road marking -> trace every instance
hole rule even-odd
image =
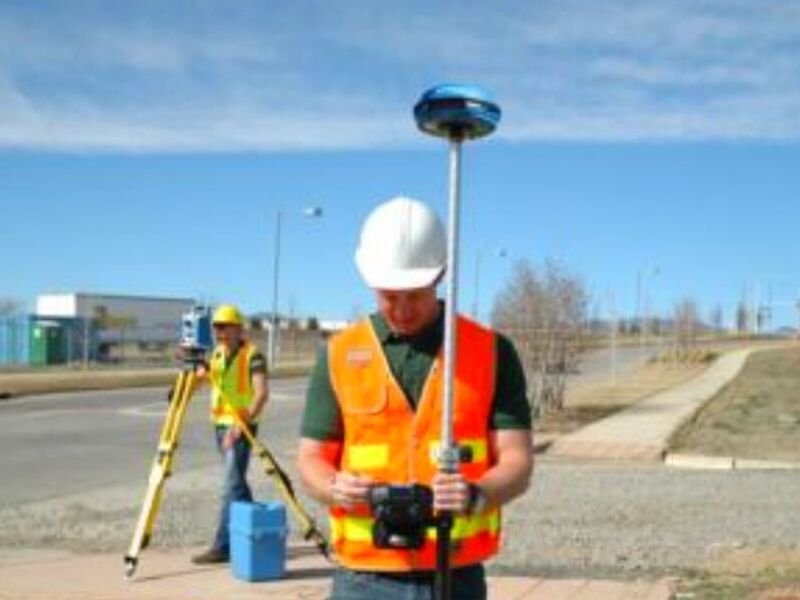
[[[16,414],[3,415],[3,420],[12,419],[22,419],[35,418],[37,419],[55,416],[64,415],[95,414],[102,412],[113,412],[113,409],[103,408],[96,409],[48,409],[37,411],[32,411]]]
[[[270,399],[273,400],[285,401],[294,400],[302,400],[303,396],[293,392],[291,393],[273,391],[270,394]]]
[[[119,414],[128,416],[147,417],[162,417],[166,414],[167,408],[167,403],[164,401],[157,401],[131,407],[124,408],[119,410]],[[157,410],[153,411],[152,407],[157,407]]]
[[[154,401],[120,409],[116,412],[125,416],[144,417],[157,417],[162,418],[166,415],[167,409],[167,402],[165,401]],[[302,397],[294,393],[272,392],[270,395],[270,401],[276,401],[281,402],[302,400]],[[204,398],[203,400],[208,401],[208,398]],[[63,411],[66,412],[76,412],[74,411]]]

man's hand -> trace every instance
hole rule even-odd
[[[348,510],[352,509],[357,505],[367,503],[369,490],[373,482],[371,478],[343,471],[339,471],[332,478],[330,485],[331,500],[333,505],[342,507]]]
[[[434,509],[437,511],[449,511],[460,514],[467,512],[469,507],[470,493],[469,484],[461,473],[440,473],[435,474],[432,483],[432,487],[434,495]]]
[[[222,444],[224,449],[229,449],[233,447],[238,439],[242,434],[237,426],[233,425],[227,431],[224,436]]]

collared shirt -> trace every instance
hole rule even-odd
[[[415,336],[401,336],[392,331],[383,316],[377,313],[370,316],[371,323],[381,345],[392,373],[403,390],[410,405],[415,408],[434,360],[443,341],[444,323],[444,310],[442,309],[437,320]],[[531,410],[526,394],[526,383],[523,368],[513,344],[503,335],[495,334],[497,339],[495,389],[490,429],[531,429]],[[330,378],[328,367],[327,347],[323,347],[318,354],[316,365],[311,373],[301,428],[301,436],[322,441],[343,440],[342,418]]]

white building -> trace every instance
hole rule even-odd
[[[37,297],[36,314],[41,317],[59,317],[85,319],[97,324],[101,341],[112,342],[124,340],[134,342],[173,342],[178,339],[181,316],[196,304],[195,300],[190,298],[173,298],[84,293],[67,293],[63,294],[45,294]]]
[[[332,333],[340,331],[345,329],[350,323],[346,320],[322,319],[318,321],[319,329],[323,331],[328,333]]]

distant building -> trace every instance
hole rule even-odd
[[[331,333],[343,330],[349,325],[349,321],[343,320],[323,319],[319,321],[319,329],[324,332]]]
[[[320,331],[324,333],[330,333],[342,330],[347,327],[348,322],[344,320],[320,319],[316,317],[288,317],[284,315],[278,315],[278,330],[296,329],[304,331]],[[251,316],[250,321],[253,328],[266,331],[270,329],[272,325],[272,318],[270,314],[261,312]]]
[[[37,297],[36,314],[38,318],[50,318],[73,319],[86,324],[94,331],[93,339],[98,346],[101,359],[114,346],[135,344],[141,346],[161,346],[176,343],[179,337],[181,316],[196,304],[195,299],[85,293],[64,293],[60,294],[45,294]]]

